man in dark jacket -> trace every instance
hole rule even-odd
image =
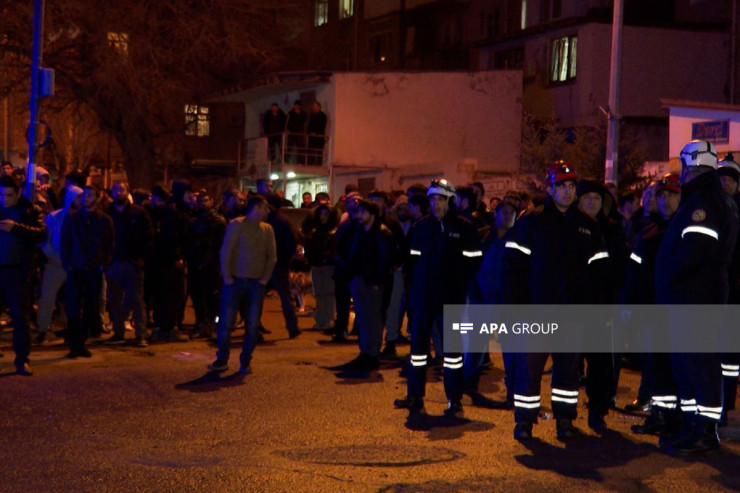
[[[465,304],[468,283],[475,275],[482,253],[478,236],[471,223],[457,214],[450,203],[455,197],[454,187],[446,180],[433,180],[427,192],[430,199],[432,214],[422,218],[415,226],[411,238],[410,255],[416,258],[410,294],[410,305],[412,309],[411,326],[411,357],[407,383],[407,396],[394,402],[395,407],[416,410],[422,409],[426,383],[426,376],[432,328],[436,324],[441,327],[443,323],[443,304]],[[464,388],[463,365],[463,355],[459,353],[444,353],[444,385],[448,403],[445,415],[454,416],[462,412],[461,400]]]
[[[46,228],[41,210],[20,195],[20,185],[12,176],[6,175],[0,178],[0,291],[9,309],[13,322],[13,345],[16,369],[19,374],[29,376],[33,373],[29,365],[30,339],[29,316],[30,311],[29,300],[30,276],[33,270],[33,254],[37,245],[46,238]]]
[[[346,201],[347,218],[339,224],[336,232],[335,269],[334,273],[336,308],[336,319],[332,341],[339,342],[346,341],[347,337],[351,304],[350,285],[351,277],[350,262],[351,246],[357,224],[355,219],[358,211],[357,206],[362,197],[358,192],[352,192],[347,196]]]
[[[62,227],[61,250],[62,262],[67,274],[67,296],[66,307],[68,323],[67,337],[71,349],[67,358],[90,357],[91,353],[85,346],[86,341],[98,320],[100,309],[103,269],[110,264],[114,243],[114,227],[112,219],[100,210],[100,201],[102,193],[95,186],[89,185],[84,188],[81,209],[74,213],[66,216]]]
[[[384,321],[383,306],[384,290],[389,288],[388,282],[391,269],[393,242],[392,234],[388,228],[380,222],[379,205],[369,200],[361,200],[358,205],[357,226],[354,231],[349,260],[350,278],[350,285],[359,332],[360,354],[356,359],[345,365],[346,369],[369,370],[378,369]]]
[[[309,135],[308,140],[308,165],[323,165],[324,144],[326,140],[325,136],[328,118],[326,114],[322,111],[320,103],[316,101],[312,105],[312,111],[309,117],[306,129],[306,133]]]
[[[552,165],[548,180],[548,197],[544,205],[536,208],[521,218],[515,227],[512,240],[505,243],[504,266],[504,302],[508,304],[581,304],[590,302],[589,279],[588,270],[593,264],[609,257],[600,242],[584,241],[593,235],[593,222],[582,214],[576,206],[576,185],[577,175],[569,163],[558,161]],[[524,371],[517,371],[514,396],[515,420],[514,438],[531,439],[533,426],[538,420],[541,398],[541,380],[548,353],[519,353],[516,365]],[[559,439],[573,438],[577,433],[572,423],[577,414],[579,380],[578,369],[581,356],[577,353],[553,353],[552,404]]]
[[[681,205],[669,225],[658,252],[655,273],[656,303],[661,304],[726,304],[729,296],[729,268],[738,232],[738,211],[731,197],[723,191],[717,169],[717,153],[714,145],[706,141],[692,141],[684,147],[679,156],[682,165],[681,186]],[[678,386],[679,406],[684,413],[685,425],[683,432],[660,442],[668,452],[680,455],[702,454],[719,448],[717,429],[722,410],[722,374],[719,353],[685,353],[673,355],[672,367]],[[670,329],[679,338],[683,328],[678,324]]]
[[[216,324],[215,320],[218,315],[221,282],[218,253],[223,240],[227,224],[225,219],[214,211],[212,199],[204,189],[198,192],[192,227],[192,246],[189,250],[190,254],[188,260],[188,291],[191,298],[195,315],[197,333],[192,337],[211,337],[215,335]]]
[[[127,182],[117,182],[112,187],[111,191],[113,202],[108,208],[107,213],[113,221],[115,232],[115,244],[112,256],[112,263],[105,270],[108,292],[108,301],[113,327],[114,335],[105,342],[109,344],[125,344],[125,323],[130,309],[133,315],[138,347],[147,347],[146,314],[143,295],[144,287],[144,265],[151,245],[152,233],[152,225],[148,214],[144,208],[129,202],[129,191]]]
[[[150,264],[147,274],[151,279],[151,288],[153,296],[153,318],[160,331],[155,335],[161,340],[168,340],[182,342],[190,340],[176,329],[186,300],[186,267],[185,260],[187,255],[189,228],[185,204],[191,200],[190,185],[184,181],[176,180],[172,185],[172,195],[158,184],[152,188],[152,220],[154,227],[154,236]]]
[[[269,111],[265,113],[263,120],[263,131],[268,140],[269,156],[270,160],[274,161],[280,156],[282,143],[283,133],[285,131],[286,121],[285,113],[280,109],[277,103],[272,103]]]
[[[289,221],[279,212],[282,202],[279,196],[271,193],[267,198],[270,208],[270,213],[265,221],[273,228],[274,232],[277,251],[277,262],[273,270],[269,286],[276,290],[280,298],[283,315],[290,339],[298,337],[302,332],[298,327],[297,318],[290,291],[289,266],[291,259],[295,257],[297,246],[297,233]]]
[[[737,393],[738,381],[740,374],[740,353],[723,354],[722,363],[724,405],[719,427],[726,426],[728,422],[728,411],[734,410]],[[718,171],[722,185],[724,191],[731,196],[736,205],[740,211],[740,165],[735,160],[730,151],[723,160],[718,163]],[[735,247],[729,274],[730,289],[729,304],[740,304],[740,241],[737,241]]]
[[[299,161],[299,154],[301,163],[305,163],[305,138],[306,126],[308,117],[306,112],[303,110],[301,100],[295,100],[293,109],[288,112],[286,125],[288,154],[286,158],[287,162],[295,164]]]

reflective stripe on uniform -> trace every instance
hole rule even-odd
[[[526,396],[515,394],[514,397],[514,406],[517,407],[527,409],[535,409],[540,407],[541,398],[539,395],[535,396]]]
[[[699,414],[708,418],[718,420],[721,418],[722,407],[715,407],[697,406]]]
[[[463,356],[457,357],[444,357],[443,367],[451,369],[459,369],[463,367]]]
[[[706,235],[711,237],[719,241],[719,235],[717,231],[707,227],[701,226],[693,225],[687,227],[682,231],[681,235],[682,239],[687,233],[697,233]]]
[[[668,409],[676,409],[677,405],[677,398],[674,394],[670,396],[653,396],[652,399],[654,405],[661,408]]]
[[[552,391],[553,394],[556,394],[564,396],[578,396],[579,392],[578,390],[574,390],[572,391],[555,388],[553,388]]]
[[[629,258],[639,264],[643,263],[642,262],[642,258],[633,252],[632,252]]]
[[[426,354],[422,355],[416,355],[412,354],[411,357],[411,362],[412,366],[420,367],[425,366],[426,366],[427,362],[427,356]]]
[[[472,251],[468,251],[462,250],[462,254],[467,257],[479,257],[483,256],[483,252],[480,250]]]
[[[588,260],[588,264],[590,264],[594,261],[605,258],[609,258],[609,253],[605,251],[601,252],[598,252]]]
[[[507,241],[505,244],[505,248],[509,248],[516,249],[527,255],[531,255],[531,249],[525,247],[520,245],[515,242],[511,241]]]
[[[687,400],[681,399],[680,403],[680,407],[683,412],[696,412],[697,410],[696,400],[694,399]]]
[[[578,404],[578,396],[579,392],[577,390],[573,391],[565,390],[556,388],[552,388],[552,393],[551,400],[554,402],[562,402],[568,404]]]
[[[723,376],[728,377],[736,377],[740,376],[740,366],[736,365],[723,364],[721,365],[722,369],[722,372]]]
[[[421,255],[421,251],[413,249],[410,249],[410,254],[412,255],[419,256]]]

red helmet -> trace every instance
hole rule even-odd
[[[548,176],[548,185],[552,186],[565,181],[578,181],[578,175],[570,164],[563,160],[558,160],[550,165]]]
[[[674,173],[668,173],[663,176],[657,183],[657,193],[663,190],[667,190],[676,193],[681,193],[681,187],[679,181],[679,175]]]

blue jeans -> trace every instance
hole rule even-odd
[[[256,279],[235,278],[232,284],[224,284],[222,289],[217,341],[218,345],[217,359],[228,361],[230,353],[231,332],[235,324],[237,312],[241,313],[242,317],[245,322],[245,333],[240,360],[241,366],[248,366],[251,361],[251,356],[257,342],[259,318],[266,288]]]

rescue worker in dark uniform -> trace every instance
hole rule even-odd
[[[588,243],[587,251],[606,251],[610,254],[607,258],[587,263],[589,303],[598,304],[608,304],[616,302],[617,282],[615,274],[614,261],[620,257],[619,248],[615,245],[610,249],[606,246],[605,230],[609,225],[603,211],[603,199],[610,192],[596,180],[580,180],[576,186],[578,210],[588,219],[588,234],[583,235],[582,241]],[[588,426],[600,435],[607,432],[607,426],[604,419],[608,412],[612,398],[616,392],[614,385],[615,356],[613,352],[584,352],[583,357],[587,363],[586,378],[586,391],[589,411]]]
[[[417,222],[412,233],[410,255],[416,258],[410,294],[410,304],[413,308],[411,335],[411,366],[408,373],[406,398],[395,400],[395,407],[421,411],[425,394],[426,376],[432,329],[435,323],[443,326],[443,304],[464,304],[466,300],[466,288],[476,272],[482,253],[477,233],[470,222],[460,216],[451,208],[450,201],[455,199],[455,189],[448,181],[442,180],[433,180],[427,194],[430,199],[431,213]],[[463,355],[459,353],[445,353],[443,368],[444,384],[448,405],[444,415],[455,416],[462,412],[461,400],[464,388],[463,367]]]
[[[735,404],[737,392],[738,376],[740,376],[740,354],[736,353],[723,354],[721,363],[723,378],[723,386],[724,404],[719,427],[726,426],[728,422],[727,412],[735,409]],[[718,171],[722,185],[724,191],[730,195],[740,211],[740,193],[738,189],[740,184],[740,165],[734,161],[732,153],[728,153],[724,159],[718,163]],[[737,241],[735,247],[729,273],[730,290],[729,299],[729,304],[740,304],[740,241]]]
[[[678,208],[681,190],[678,175],[668,173],[657,184],[658,209],[661,216],[651,223],[651,227],[646,227],[635,237],[635,247],[631,254],[621,301],[629,305],[647,305],[655,303],[654,271],[658,250],[669,223]],[[671,354],[662,352],[648,352],[643,360],[642,381],[648,383],[648,392],[652,403],[650,413],[643,424],[633,425],[630,430],[638,434],[664,434],[675,419],[682,419],[677,408],[677,388],[671,369]],[[657,333],[658,328],[638,319],[633,321],[640,325],[643,338]],[[651,339],[644,341],[649,345],[656,341]]]
[[[700,140],[691,142],[684,147],[679,156],[682,166],[681,184],[682,194],[681,205],[671,222],[658,251],[655,274],[656,302],[660,304],[727,304],[729,292],[728,272],[738,232],[738,210],[730,196],[723,192],[717,168],[717,152],[713,144]],[[661,447],[673,454],[684,455],[700,454],[720,448],[717,427],[722,411],[722,374],[719,353],[682,353],[672,355],[672,367],[678,386],[679,405],[684,414],[685,422],[683,432],[661,440]],[[671,327],[673,334],[678,327]]]
[[[537,207],[518,221],[514,231],[514,238],[505,245],[503,273],[504,279],[504,301],[509,304],[576,304],[589,302],[589,265],[609,257],[602,243],[584,240],[592,236],[595,223],[582,214],[575,204],[577,175],[568,162],[558,161],[552,165],[548,180],[548,197],[543,205]],[[515,421],[514,438],[519,439],[531,439],[533,424],[537,422],[541,402],[540,391],[541,377],[548,357],[547,353],[518,353],[517,358],[517,369],[514,395]],[[577,432],[572,423],[577,414],[580,353],[553,353],[552,407],[556,423],[558,439],[567,439],[576,436]]]

